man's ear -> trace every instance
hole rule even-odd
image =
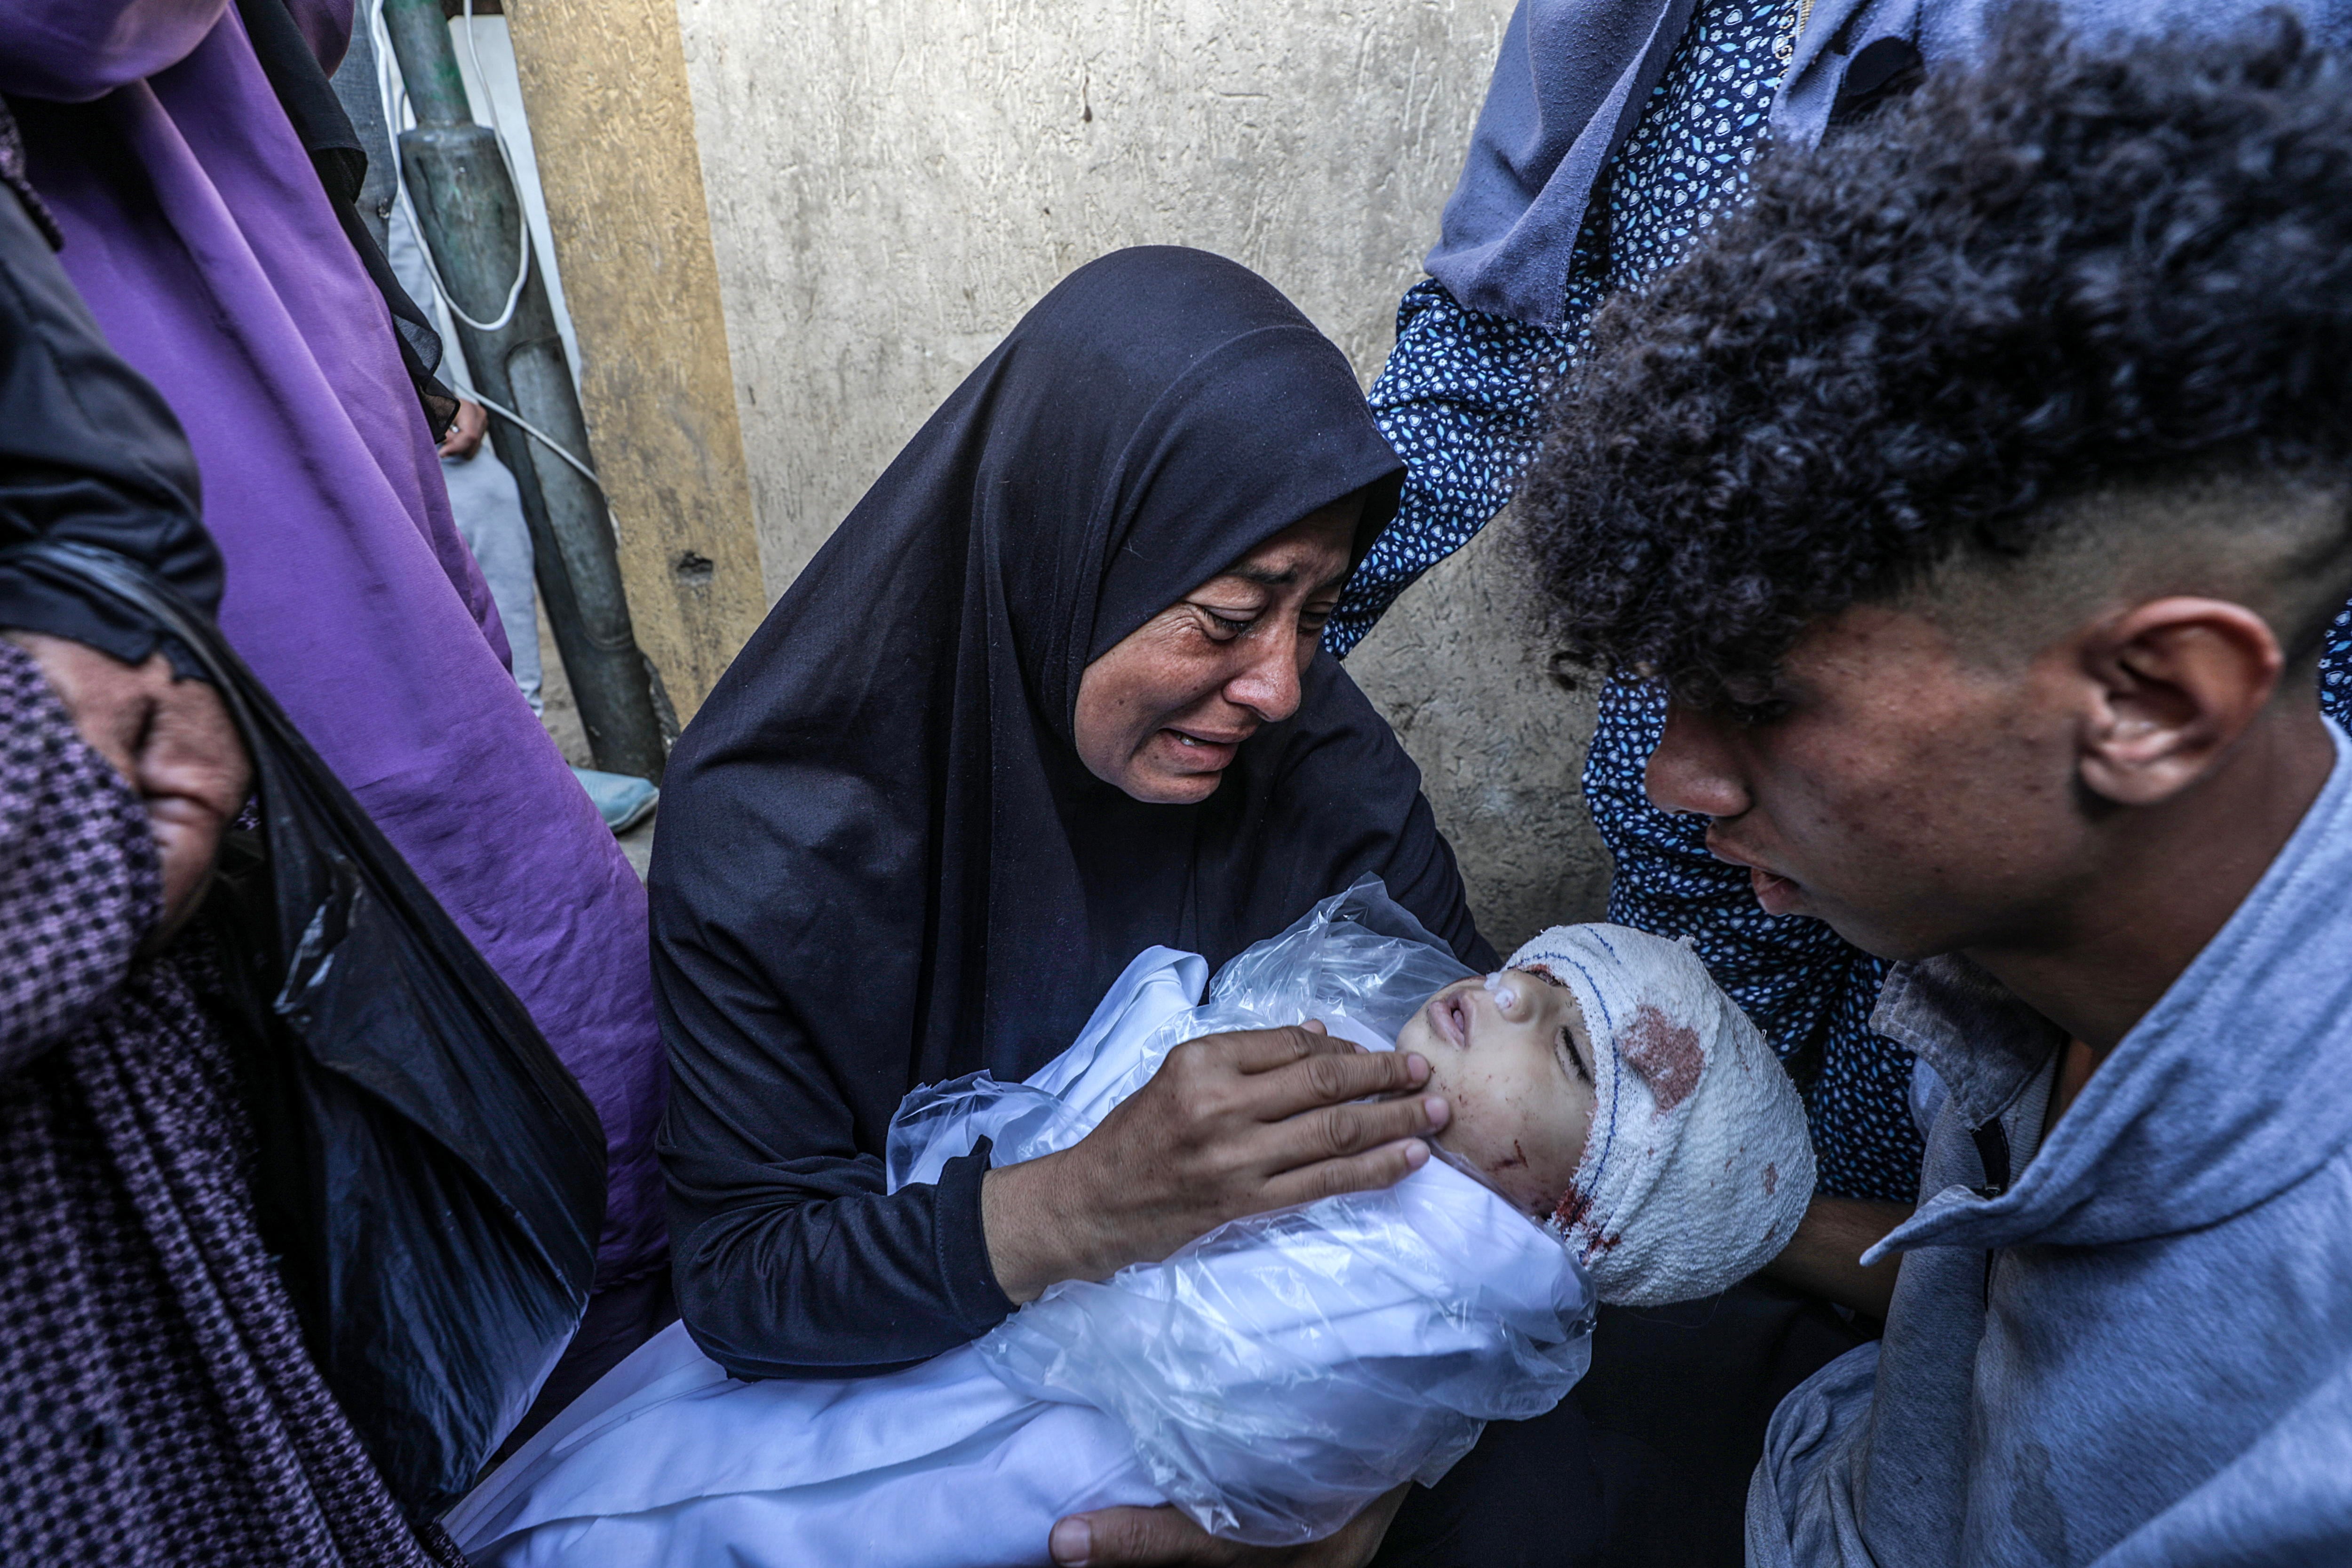
[[[2174,796],[2201,778],[2252,724],[2276,689],[2284,664],[2283,651],[2267,624],[2251,609],[2228,601],[2182,596],[2148,601],[2092,626],[2078,640],[2081,668],[2095,689],[2081,745],[2079,773],[2086,788],[2121,805],[2152,805]]]

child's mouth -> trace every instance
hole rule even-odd
[[[1471,1022],[1469,1009],[1460,994],[1449,994],[1435,998],[1429,1004],[1428,1014],[1432,1027],[1440,1036],[1459,1049],[1468,1049]]]

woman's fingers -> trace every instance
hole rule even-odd
[[[1255,1075],[1289,1067],[1317,1056],[1346,1057],[1365,1054],[1354,1043],[1328,1035],[1318,1021],[1309,1021],[1308,1025],[1234,1032],[1203,1037],[1189,1045],[1202,1053],[1214,1056],[1245,1075]]]
[[[1252,1113],[1260,1121],[1277,1121],[1319,1107],[1336,1106],[1364,1099],[1402,1094],[1419,1089],[1429,1080],[1429,1065],[1423,1058],[1415,1053],[1355,1051],[1351,1047],[1346,1054],[1321,1053],[1252,1077],[1244,1081]]]
[[[1402,1140],[1354,1156],[1326,1160],[1292,1170],[1269,1181],[1263,1189],[1268,1208],[1285,1208],[1349,1193],[1376,1190],[1391,1186],[1427,1163],[1431,1154],[1429,1143],[1418,1137]]]
[[[47,634],[18,630],[6,635],[30,653],[84,741],[135,785],[137,744],[152,711],[154,682],[144,678],[140,669],[78,642]]]
[[[1328,1538],[1288,1547],[1251,1547],[1214,1538],[1173,1508],[1113,1508],[1059,1521],[1049,1537],[1049,1552],[1057,1568],[1360,1568],[1375,1555],[1411,1483],[1381,1496]]]
[[[33,655],[85,741],[120,771],[145,805],[161,854],[165,901],[164,920],[150,941],[161,940],[193,906],[215,857],[222,832],[242,804],[251,776],[243,745],[217,692],[201,681],[177,679],[167,658],[159,653],[135,667],[79,643],[49,635],[19,631],[8,634]]]
[[[992,1171],[982,1187],[983,1226],[1000,1287],[1022,1301],[1060,1279],[1100,1279],[1131,1262],[1157,1259],[1228,1220],[1337,1193],[1391,1184],[1427,1160],[1422,1137],[1445,1126],[1450,1110],[1442,1097],[1415,1092],[1429,1081],[1429,1064],[1418,1056],[1363,1051],[1315,1030],[1291,1027],[1208,1037],[1175,1047],[1154,1078],[1073,1147],[1031,1163]]]
[[[1171,1506],[1115,1508],[1065,1519],[1055,1525],[1049,1539],[1049,1552],[1057,1568],[1202,1568],[1255,1561],[1279,1562],[1283,1558],[1275,1552],[1246,1548],[1215,1538]]]
[[[1416,1140],[1441,1131],[1450,1119],[1450,1107],[1441,1096],[1423,1095],[1393,1100],[1348,1104],[1302,1113],[1265,1128],[1257,1147],[1255,1163],[1269,1177],[1323,1162],[1349,1158],[1402,1140]]]
[[[162,851],[167,928],[194,905],[225,831],[247,796],[251,776],[245,749],[220,695],[211,686],[196,680],[171,681],[167,679],[135,756],[134,784],[144,799]]]

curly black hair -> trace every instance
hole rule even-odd
[[[2046,10],[2017,13],[1977,69],[1934,72],[1917,92],[1808,151],[1759,162],[1749,206],[1717,227],[1686,262],[1600,314],[1589,353],[1563,384],[1547,439],[1519,495],[1519,522],[1560,658],[1659,678],[1692,700],[1717,701],[1768,676],[1806,625],[1857,602],[1895,597],[1929,569],[1966,550],[2013,558],[2030,550],[2069,496],[2129,482],[2226,471],[2352,475],[2352,74],[2282,12],[2226,41],[2094,44],[2065,37]]]

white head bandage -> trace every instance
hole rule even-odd
[[[1554,1221],[1593,1276],[1601,1300],[1631,1305],[1653,1305],[1711,1296],[1757,1270],[1783,1249],[1813,1192],[1815,1166],[1801,1102],[1766,1041],[1685,944],[1612,924],[1589,924],[1549,929],[1513,953],[1509,967],[1542,970],[1571,990],[1593,1045],[1596,1100],[1588,1144]]]

